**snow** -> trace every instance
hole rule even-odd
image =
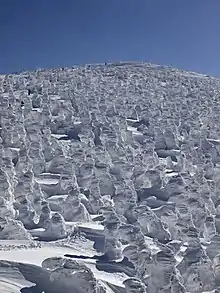
[[[0,292],[5,293],[18,293],[22,292],[19,290],[25,287],[30,287],[35,285],[35,284],[25,280],[20,279],[22,278],[17,279],[13,278],[14,277],[10,275],[12,274],[6,274],[6,277],[1,277],[1,271],[0,274]]]
[[[56,202],[58,200],[67,200],[65,199],[69,196],[67,195],[55,195],[51,196],[48,200],[50,202]]]
[[[51,178],[52,179],[47,178],[49,179],[44,178],[46,179],[41,178],[43,179],[39,178],[35,178],[35,181],[40,184],[44,184],[51,185],[57,184],[59,181],[59,180]]]
[[[75,120],[74,125],[79,125],[83,123],[80,121],[76,121]]]
[[[33,108],[32,111],[41,112],[42,111],[41,108]]]
[[[60,98],[60,96],[58,95],[51,95],[50,98],[52,100],[59,100]]]
[[[137,130],[137,128],[130,126],[128,126],[127,129],[129,131],[131,131],[133,135],[143,135],[143,133]]]
[[[153,254],[155,254],[160,251],[160,250],[154,242],[152,238],[145,236],[145,241],[148,246],[149,246],[152,253]]]
[[[0,259],[3,260],[14,261],[18,262],[25,263],[33,264],[41,266],[41,264],[44,260],[45,259],[51,257],[63,257],[65,253],[66,254],[72,254],[79,255],[83,252],[81,252],[76,249],[72,249],[65,247],[56,247],[49,245],[45,245],[41,248],[34,248],[32,249],[28,248],[24,250],[18,250],[0,251]],[[86,250],[84,253],[86,254]]]
[[[32,249],[28,248],[24,250],[16,250],[0,251],[0,260],[14,261],[16,262],[32,264],[40,266],[45,259],[51,257],[64,257],[64,254],[83,255],[81,254],[91,256],[91,253],[88,253],[88,250],[84,249],[71,248],[66,246],[58,247],[50,245],[43,244],[45,245],[41,248],[34,248]],[[92,270],[96,278],[114,284],[118,286],[123,287],[122,283],[127,277],[126,275],[120,274],[115,273],[115,274],[104,272],[102,272],[96,269],[94,260],[89,260],[85,261],[80,261]],[[28,284],[29,287],[32,284]],[[5,241],[6,243],[9,241]],[[5,291],[0,291],[3,292]]]
[[[10,149],[18,152],[20,149],[21,148],[10,147]]]
[[[118,286],[122,288],[124,288],[124,285],[121,283],[128,278],[125,274],[119,273],[109,273],[102,271],[97,270],[94,264],[93,264],[86,262],[86,266],[90,268],[93,272],[96,278],[102,280],[102,281],[106,281],[110,283]]]
[[[53,134],[52,132],[51,136],[57,138],[58,139],[62,137],[62,138],[66,137],[67,139],[68,136],[64,134]]]
[[[27,133],[34,131],[35,124],[39,123],[41,128],[50,127],[52,133],[52,141],[56,140],[57,145],[52,143],[51,147],[58,148],[50,151],[64,154],[59,162],[47,162],[43,161],[43,170],[60,169],[56,164],[65,163],[76,151],[76,156],[85,150],[84,161],[96,162],[96,156],[103,156],[96,146],[95,135],[99,135],[99,131],[95,132],[97,126],[102,133],[102,124],[110,125],[117,138],[118,144],[113,151],[108,145],[109,139],[102,140],[104,150],[107,163],[107,172],[116,159],[116,151],[119,158],[124,157],[127,147],[124,143],[133,135],[134,144],[129,147],[130,152],[128,158],[133,166],[134,172],[131,178],[123,178],[124,182],[131,190],[135,190],[145,180],[145,176],[139,176],[139,172],[148,168],[148,156],[144,157],[144,148],[142,141],[148,134],[143,134],[139,127],[134,127],[138,119],[149,118],[150,130],[155,126],[160,127],[163,134],[165,126],[172,128],[174,135],[186,145],[190,146],[194,137],[190,129],[195,127],[195,134],[205,130],[209,123],[209,116],[213,107],[213,123],[217,121],[220,81],[215,79],[191,72],[186,72],[168,67],[150,64],[126,62],[120,62],[116,64],[100,65],[84,66],[77,68],[47,70],[36,72],[28,72],[18,75],[9,75],[4,83],[0,78],[0,86],[4,100],[10,99],[10,114],[14,117],[9,126],[7,114],[1,121],[1,127],[10,126],[12,136],[2,133],[3,156],[12,157],[15,166],[21,144],[15,139],[15,134],[24,138],[28,153],[29,147],[34,145],[27,143],[26,138],[33,139]],[[87,265],[94,273],[97,279],[123,287],[123,281],[129,277],[123,274],[109,273],[97,269],[95,260],[86,258],[99,253],[93,248],[94,242],[86,239],[86,232],[91,239],[97,235],[104,240],[101,236],[110,231],[104,241],[111,241],[113,236],[117,237],[117,228],[108,224],[104,232],[104,225],[94,219],[99,215],[90,215],[94,221],[88,222],[74,222],[75,218],[62,227],[68,231],[68,237],[63,233],[63,239],[49,242],[27,241],[0,241],[0,259],[10,261],[34,264],[40,266],[45,259],[51,257],[62,257],[66,254],[85,256],[77,260]],[[94,189],[90,188],[89,176],[84,176],[78,157],[72,162],[76,177],[72,178],[68,175],[45,173],[39,174],[38,163],[42,157],[31,159],[25,157],[24,170],[33,170],[35,181],[41,185],[45,199],[49,203],[54,216],[56,209],[63,216],[63,209],[60,202],[66,200],[68,194],[58,195],[66,192],[71,179],[79,184],[81,189],[89,189],[88,201],[96,191],[100,200],[98,183],[104,190],[105,184],[105,178],[94,168]],[[153,182],[151,192],[155,192],[155,196],[163,196],[169,177],[180,175],[186,171],[195,176],[193,180],[200,183],[197,172],[203,163],[199,162],[201,154],[195,155],[200,149],[194,149],[193,158],[194,169],[186,156],[185,171],[180,162],[168,165],[167,156],[176,156],[181,152],[186,152],[187,148],[181,149],[181,142],[177,145],[180,149],[170,150],[168,143],[168,138],[160,137],[166,140],[166,147],[161,150],[150,149],[155,156],[160,156],[159,161],[159,168],[162,181],[162,193],[158,192],[157,182]],[[3,188],[0,192],[4,197],[7,188],[7,192],[16,196],[15,188],[17,183],[24,183],[24,188],[18,196],[19,200],[29,198],[30,190],[34,190],[37,185],[28,178],[23,182],[19,182],[19,169],[11,164],[11,171],[7,165],[0,166],[3,170],[1,179]],[[144,235],[151,235],[155,239],[145,236],[145,241],[151,252],[156,264],[157,258],[155,254],[166,247],[167,236],[162,236],[160,244],[158,234],[164,230],[159,218],[146,218],[147,228],[140,226]],[[0,292],[15,293],[20,292],[21,287],[32,285],[11,271],[2,272],[0,267]],[[184,221],[177,212],[177,217],[164,217],[164,224],[172,239],[177,238],[181,240],[177,245],[177,249],[183,240],[191,239],[187,232],[184,238],[176,227],[178,221]],[[35,95],[28,95],[27,87],[32,86],[43,90],[39,92],[40,104],[50,112],[48,117],[44,117],[44,111],[38,115],[42,108],[31,108],[31,101]],[[192,220],[199,231],[201,247],[208,253],[208,245],[213,243],[208,230],[204,235],[201,227],[194,223],[196,215],[192,215]],[[63,134],[56,134],[61,132],[66,133],[75,125],[84,135],[83,140],[69,143],[68,136]],[[217,132],[210,128],[210,134],[207,140],[213,144],[219,153],[220,140]],[[182,123],[186,121],[190,125],[189,140],[180,136]],[[175,255],[176,264],[180,263],[188,246],[187,242],[180,247],[180,251]],[[45,230],[40,223],[40,228],[28,230],[34,240],[39,235],[46,234]],[[122,211],[121,202],[118,203],[113,191],[108,188],[114,204],[113,210]],[[102,204],[107,205],[103,197],[103,203],[91,201],[91,209],[98,213]],[[178,199],[188,201],[187,192],[183,192],[170,206],[178,208]],[[25,133],[17,133],[21,128],[16,129],[13,125],[17,118],[24,124]],[[141,251],[143,247],[139,240],[143,240],[141,234],[137,238],[133,234],[132,241]],[[117,106],[117,114],[113,115],[103,109],[113,105]],[[136,155],[144,158],[136,172],[135,159]],[[205,204],[204,222],[213,211]],[[219,163],[212,168],[215,173],[215,179],[219,179]],[[39,137],[41,151],[48,147],[47,143]],[[30,219],[19,211],[21,222],[25,223]],[[24,107],[22,111],[16,111],[20,104],[19,99],[24,100]],[[193,119],[203,120],[203,128],[199,124],[194,126]],[[113,185],[117,185],[115,179],[111,174],[105,174],[111,177]],[[217,199],[210,195],[210,199],[216,206]],[[186,275],[181,272],[185,286],[187,282]],[[59,233],[54,224],[52,228],[54,234]],[[115,193],[119,191],[122,186],[115,186]],[[183,110],[190,106],[195,112]],[[210,186],[213,181],[207,179],[205,183]],[[135,207],[143,202],[141,196]],[[175,123],[178,127],[172,127],[172,116]],[[159,210],[164,203],[158,200]],[[42,118],[42,121],[34,121],[30,118],[36,116],[34,120]],[[144,219],[145,213],[136,216]],[[203,194],[198,192],[198,197],[202,198]],[[128,223],[132,222],[127,213]],[[152,209],[152,214],[156,213],[156,209]],[[10,237],[6,234],[2,233],[3,237]],[[116,293],[109,289],[107,293]],[[142,224],[137,218],[137,225]],[[104,113],[98,113],[101,108]],[[5,112],[7,103],[4,102]],[[170,187],[171,198],[173,191]],[[3,220],[0,225],[5,225]],[[174,287],[169,289],[174,292]],[[168,197],[167,206],[170,202]]]
[[[100,230],[100,231],[104,230],[104,226],[98,223],[92,222],[88,222],[84,223],[80,223],[76,226],[87,228],[90,228],[96,230]]]
[[[125,120],[128,122],[134,123],[139,121],[139,120],[128,118]]]
[[[59,179],[61,176],[61,174],[57,174],[56,172],[56,174],[52,173],[41,173],[40,175],[40,179],[41,177],[45,178],[49,178],[50,180],[50,178]]]
[[[166,172],[166,175],[164,176],[169,177],[173,177],[178,175],[178,172],[173,172],[175,171],[171,172],[169,171],[172,171],[167,169],[165,172]]]

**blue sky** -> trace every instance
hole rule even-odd
[[[159,64],[165,64],[180,68],[204,73],[220,77],[220,0],[0,0],[0,73],[19,71],[23,69],[32,69],[40,67],[56,67],[71,66],[76,64],[93,63],[122,60],[126,61],[143,60]]]

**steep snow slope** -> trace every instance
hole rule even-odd
[[[28,72],[0,77],[0,271],[0,292],[74,293],[95,292],[122,293],[218,292],[220,284],[220,203],[219,199],[220,173],[220,132],[219,128],[220,92],[220,80],[199,74],[156,65],[132,62],[103,65],[90,65],[79,67]]]

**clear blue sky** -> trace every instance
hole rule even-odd
[[[122,60],[126,61],[143,60],[159,64],[165,64],[180,68],[201,72],[212,75],[220,76],[220,0],[0,0],[0,73],[12,72],[24,69],[33,69],[39,67],[56,67],[71,66],[76,64],[93,63]]]

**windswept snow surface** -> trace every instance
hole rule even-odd
[[[220,196],[219,192],[220,180],[220,80],[200,74],[147,63],[119,62],[104,65],[100,64],[76,67],[34,71],[0,76],[0,293],[105,293],[220,293]]]

